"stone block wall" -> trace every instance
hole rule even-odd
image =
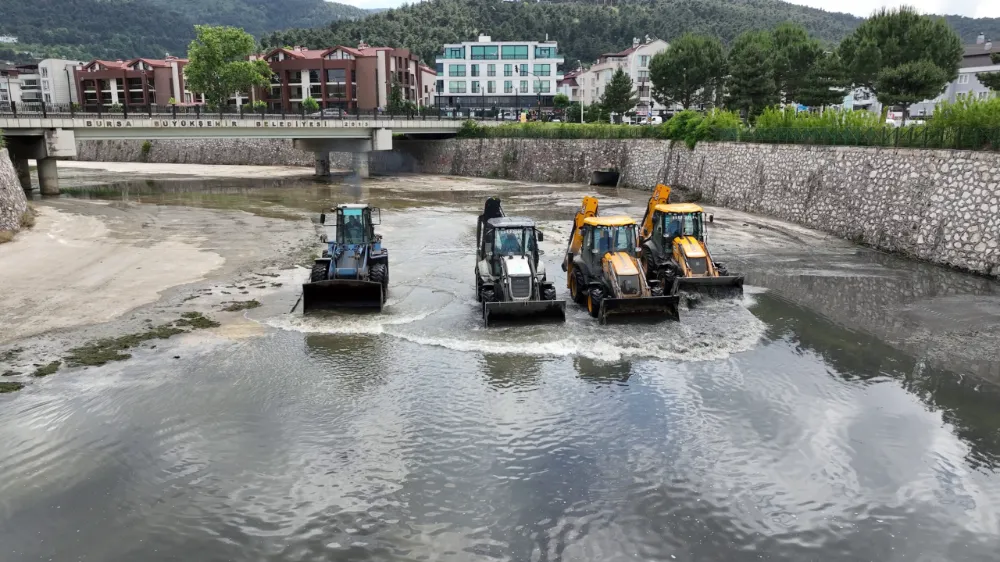
[[[25,194],[19,182],[13,163],[7,150],[0,147],[0,231],[8,231],[17,232],[21,227],[21,218],[27,210],[27,202]]]
[[[239,165],[314,166],[314,154],[294,148],[290,139],[190,139],[186,140],[151,140],[148,152],[143,153],[144,140],[77,141],[77,159],[85,161],[173,163]],[[331,166],[337,169],[350,169],[351,155],[347,153],[331,153]]]
[[[593,169],[610,165],[620,169],[622,186],[650,190],[658,181],[698,193],[708,203],[787,220],[877,248],[1000,278],[1000,154],[987,152],[729,143],[701,143],[692,151],[681,143],[653,140],[457,139],[440,141],[396,141],[394,153],[373,155],[372,173],[409,172],[489,177],[539,182],[587,182]]]

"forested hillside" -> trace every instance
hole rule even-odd
[[[236,25],[256,35],[283,28],[315,25],[340,19],[365,17],[369,12],[352,6],[325,2],[321,0],[13,0],[0,0],[0,34],[17,36],[19,42],[15,45],[0,45],[0,60],[50,56],[60,56],[73,59],[106,58],[124,58],[136,56],[162,56],[165,52],[183,54],[194,35],[192,26],[197,23]]]
[[[325,27],[292,30],[265,35],[261,40],[268,46],[296,44],[312,47],[322,47],[337,44],[356,44],[360,39],[370,44],[407,47],[417,52],[425,61],[432,62],[444,43],[472,40],[481,32],[499,40],[544,39],[546,35],[558,42],[570,66],[577,59],[590,62],[603,52],[617,51],[631,44],[632,37],[650,36],[670,40],[688,31],[704,33],[720,37],[726,44],[745,30],[770,28],[783,21],[802,23],[813,36],[832,43],[838,42],[862,21],[849,14],[833,13],[774,0],[682,0],[620,1],[614,6],[599,3],[527,2],[502,2],[498,0],[432,0],[373,15],[363,20],[335,22]],[[980,30],[1000,39],[1000,19],[977,19],[948,16],[965,41],[972,42]]]

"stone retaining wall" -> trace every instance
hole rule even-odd
[[[314,166],[314,154],[294,148],[290,139],[189,139],[185,140],[150,140],[148,151],[143,151],[144,140],[77,141],[77,159],[86,161],[131,162],[211,164],[236,165]],[[350,153],[331,153],[331,166],[338,169],[350,169],[351,159]]]
[[[650,190],[658,181],[699,193],[705,201],[730,208],[783,219],[881,249],[1000,278],[1000,154],[987,152],[727,143],[700,143],[693,151],[677,142],[646,140],[454,139],[442,141],[395,141],[396,151],[372,154],[372,173],[411,172],[490,177],[528,181],[561,182],[587,182],[592,169],[610,165],[620,169],[622,186]]]
[[[21,227],[21,218],[27,210],[27,202],[25,194],[19,182],[14,166],[7,150],[0,147],[0,232],[5,231],[17,232]]]

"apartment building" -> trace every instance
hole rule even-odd
[[[11,102],[20,103],[21,99],[21,87],[20,74],[16,66],[0,65],[0,110],[9,111],[11,108]]]
[[[652,99],[651,92],[652,87],[649,75],[649,63],[654,55],[669,48],[669,44],[662,40],[653,40],[646,36],[644,41],[634,37],[632,46],[620,52],[602,54],[597,61],[585,71],[581,72],[575,77],[579,91],[579,99],[585,106],[599,102],[613,74],[621,67],[632,79],[634,88],[638,95],[637,113],[657,112],[668,109]]]
[[[559,67],[564,61],[558,52],[557,42],[551,41],[492,41],[490,36],[480,35],[477,41],[443,45],[443,53],[436,58],[436,64],[438,105],[462,108],[528,108],[538,105],[551,106],[561,75]]]
[[[46,103],[65,105],[79,102],[77,86],[74,76],[76,68],[83,64],[78,61],[59,59],[44,59],[38,63],[38,70],[42,99]]]
[[[992,53],[1000,53],[1000,41],[994,43],[983,34],[979,34],[976,44],[965,47],[957,78],[953,82],[949,83],[943,92],[933,100],[929,100],[912,105],[909,109],[909,116],[915,118],[932,114],[937,103],[941,101],[954,102],[960,96],[972,95],[979,99],[986,99],[993,95],[1000,95],[1000,93],[992,91],[978,81],[977,73],[994,72],[1000,72],[1000,64],[994,64],[991,59]]]
[[[563,78],[558,81],[557,86],[557,93],[565,95],[572,102],[579,102],[581,93],[578,80],[578,76],[584,71],[581,68],[564,74]]]
[[[336,107],[365,110],[387,107],[393,85],[398,84],[405,99],[419,105],[426,104],[425,88],[426,72],[420,70],[420,59],[408,50],[385,47],[372,47],[362,43],[356,48],[340,46],[323,49],[308,49],[303,47],[277,48],[262,55],[274,73],[269,87],[260,89],[254,93],[255,98],[266,102],[270,111],[299,111],[303,100],[312,97],[323,107]]]
[[[80,104],[85,108],[91,109],[100,106],[108,107],[114,105],[128,106],[167,105],[171,99],[181,105],[204,102],[203,96],[197,96],[186,89],[183,70],[188,60],[169,56],[163,59],[138,58],[126,61],[119,60],[115,61],[95,60],[76,68],[73,75],[77,91],[82,93]]]

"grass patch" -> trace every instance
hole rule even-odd
[[[0,230],[0,243],[5,243],[10,242],[14,239],[15,233],[9,230]]]
[[[194,329],[203,329],[219,327],[220,323],[210,319],[198,312],[186,312],[182,314],[182,318],[173,323],[177,326],[181,326],[190,327]]]
[[[38,368],[32,373],[32,377],[43,377],[51,375],[58,371],[63,362],[59,361],[54,361],[46,365]]]
[[[36,222],[36,218],[37,212],[34,208],[29,205],[26,210],[22,215],[20,219],[20,225],[22,229],[27,228],[31,228],[35,226]]]
[[[24,386],[24,384],[19,382],[0,382],[0,394],[7,393],[15,392],[21,390]]]
[[[165,339],[186,331],[169,324],[165,324],[140,333],[131,334],[115,338],[104,338],[70,350],[66,358],[68,366],[98,366],[113,361],[125,360],[131,358],[131,354],[123,352],[147,341],[155,339]]]
[[[262,305],[260,302],[254,299],[247,301],[233,301],[226,306],[227,307],[222,308],[223,311],[232,312],[256,308]]]

